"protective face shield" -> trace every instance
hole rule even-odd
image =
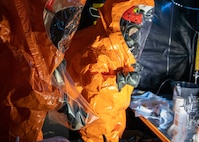
[[[122,34],[131,52],[135,57],[138,60],[141,55],[143,49],[145,44],[146,39],[148,36],[152,22],[153,12],[153,8],[152,6],[140,5],[135,5],[137,6],[132,6],[132,7],[128,9],[124,12],[120,21],[120,26]],[[135,71],[126,75],[122,73],[118,73],[117,76],[117,82],[119,90],[126,84],[133,85],[131,86],[137,87],[140,79],[139,71],[140,72],[143,68],[138,62],[134,65]]]
[[[127,44],[131,51],[134,56],[135,56],[137,60],[141,54],[144,47],[145,42],[148,35],[150,31],[151,23],[152,25],[153,12],[153,8],[152,6],[140,5],[136,5],[138,6],[133,6],[129,9],[124,12],[120,22],[121,31]]]
[[[72,38],[78,27],[81,15],[81,14],[83,8],[83,4],[79,1],[63,1],[53,0],[49,0],[46,4],[46,6],[44,12],[44,24],[48,35],[53,44],[60,50],[64,52],[66,51]]]

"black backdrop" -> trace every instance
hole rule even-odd
[[[143,51],[141,56],[138,60],[144,67],[141,73],[141,80],[139,84],[138,89],[145,90],[149,90],[153,92],[156,92],[164,81],[168,79],[176,80],[181,81],[186,81],[193,82],[193,74],[195,58],[195,54],[197,37],[196,30],[198,30],[199,22],[199,11],[185,8],[186,7],[190,7],[196,8],[197,5],[199,7],[199,0],[179,0],[175,1],[184,6],[184,7],[180,7],[176,5],[170,0],[155,0],[155,10],[152,27],[147,40]]]

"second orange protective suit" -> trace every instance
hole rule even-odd
[[[102,142],[104,137],[110,142],[118,142],[126,126],[126,120],[125,109],[129,106],[130,102],[131,95],[134,87],[129,85],[125,85],[120,91],[118,90],[117,79],[117,73],[122,72],[125,74],[135,71],[132,65],[136,63],[136,59],[130,51],[124,39],[120,29],[120,21],[123,13],[128,9],[135,5],[140,5],[140,4],[153,6],[154,4],[152,0],[136,0],[138,1],[130,0],[107,0],[104,5],[104,7],[100,9],[100,18],[95,26],[92,26],[78,31],[72,40],[69,50],[66,52],[65,57],[67,61],[67,68],[77,87],[80,92],[89,103],[91,107],[95,112],[98,115],[99,119],[81,129],[80,132],[84,141],[89,142]]]

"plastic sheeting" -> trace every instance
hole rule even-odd
[[[141,72],[141,79],[138,88],[142,90],[150,90],[156,93],[161,83],[167,79],[188,81],[192,81],[193,79],[194,62],[195,56],[195,50],[197,38],[198,20],[199,11],[195,10],[188,9],[175,5],[172,1],[166,0],[155,0],[155,8],[153,22],[150,32],[140,59],[138,61],[144,68]],[[198,7],[198,0],[186,1],[185,0],[181,1],[177,0],[176,2],[180,3],[182,5],[192,7],[194,8]]]
[[[52,77],[52,85],[59,89],[60,93],[63,97],[58,100],[62,103],[62,107],[58,110],[52,110],[48,111],[48,115],[51,121],[63,124],[68,128],[74,130],[78,130],[97,119],[97,117],[94,113],[90,108],[89,105],[82,95],[78,92],[72,79],[70,75],[66,69],[67,64],[64,58],[62,61],[54,71]],[[68,1],[50,0],[45,4],[44,14],[43,19],[44,17],[44,24],[49,38],[56,47],[60,51],[64,53],[70,48],[70,43],[79,25],[82,10],[85,4],[80,1]]]
[[[161,130],[165,130],[169,128],[173,121],[173,117],[174,115],[172,109],[171,111],[172,106],[169,100],[166,99],[150,92],[146,92],[144,93],[145,94],[132,96],[132,100],[130,106],[130,108],[134,110],[135,112],[135,117],[142,116],[150,120],[151,120],[156,123],[154,123],[156,127]]]

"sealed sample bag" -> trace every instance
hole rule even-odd
[[[37,141],[42,139],[41,129],[47,114],[52,121],[60,123],[72,130],[79,130],[83,140],[90,142],[100,142],[106,140],[112,142],[118,142],[125,128],[126,123],[125,110],[130,105],[130,98],[133,88],[137,86],[140,78],[139,73],[141,68],[135,59],[140,55],[150,28],[151,16],[154,3],[150,0],[140,0],[136,1],[132,0],[107,0],[102,8],[97,8],[99,11],[99,17],[96,24],[77,31],[82,11],[86,2],[85,0],[25,0],[0,0],[0,63],[1,67],[0,74],[0,89],[1,93],[0,102],[0,111],[1,115],[0,128],[0,141],[18,141],[22,142]]]

